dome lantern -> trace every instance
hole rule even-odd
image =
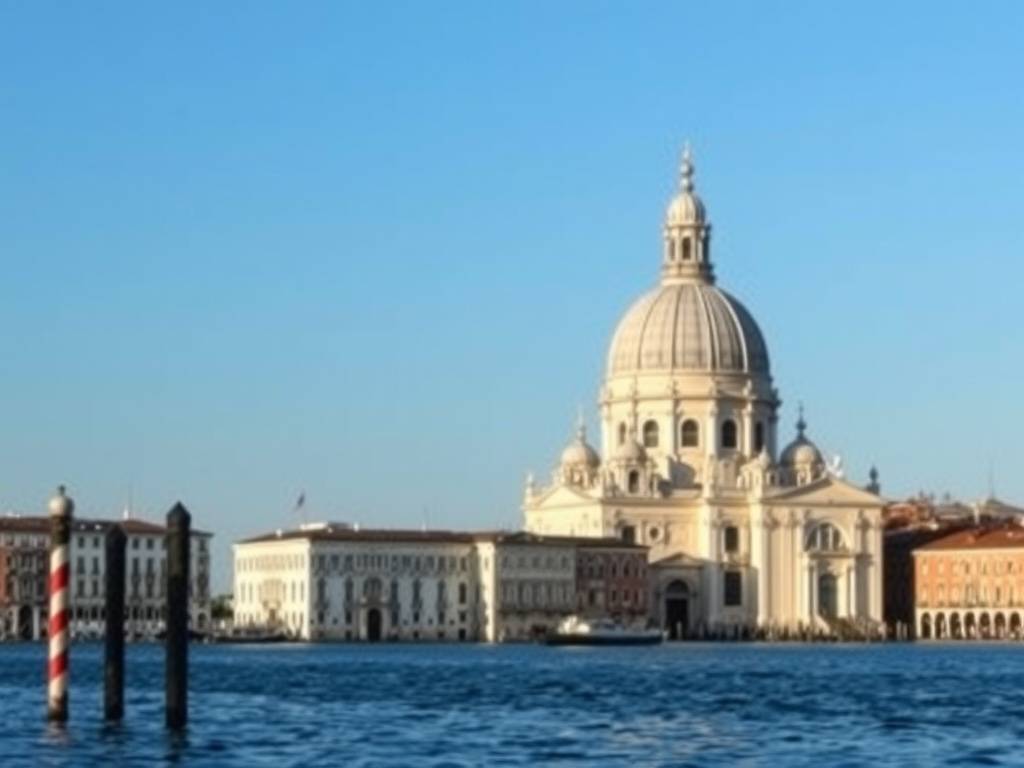
[[[680,180],[679,191],[669,204],[666,214],[664,229],[664,249],[662,273],[662,283],[691,282],[713,283],[714,279],[710,256],[710,224],[706,222],[706,214],[703,202],[695,191],[694,176],[694,166],[691,151],[688,142],[684,149],[680,169]]]

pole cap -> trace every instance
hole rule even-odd
[[[70,517],[74,509],[74,503],[72,499],[66,495],[66,489],[64,485],[58,486],[56,495],[51,498],[48,507],[50,515],[54,517]]]

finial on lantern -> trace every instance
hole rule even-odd
[[[691,192],[694,188],[693,175],[694,177],[694,168],[691,148],[688,140],[684,145],[680,170],[680,187],[685,192]]]

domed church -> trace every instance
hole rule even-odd
[[[601,428],[600,451],[589,444],[582,419],[575,437],[563,452],[548,488],[527,480],[524,503],[526,528],[534,533],[583,536],[613,536],[649,546],[655,619],[674,637],[759,631],[771,634],[810,632],[852,636],[875,630],[882,617],[882,504],[875,470],[866,488],[846,481],[838,457],[829,463],[808,435],[802,409],[793,440],[779,451],[779,394],[773,383],[767,344],[753,316],[739,300],[716,285],[712,259],[711,226],[694,185],[694,167],[688,147],[682,159],[680,186],[665,215],[660,283],[633,303],[613,331],[599,403]]]

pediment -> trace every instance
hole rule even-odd
[[[564,485],[558,485],[548,489],[533,499],[532,503],[527,506],[531,509],[540,509],[552,507],[575,506],[586,503],[595,503],[597,500],[580,489]]]
[[[884,498],[832,475],[826,476],[805,485],[788,489],[764,499],[764,503],[768,505],[779,503],[807,505],[882,507],[885,503]]]
[[[650,567],[655,568],[666,568],[702,567],[705,561],[682,552],[678,552],[650,563]]]

